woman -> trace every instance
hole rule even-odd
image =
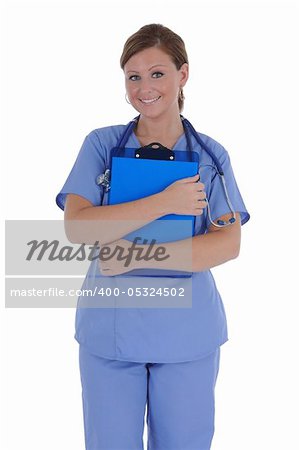
[[[225,312],[210,269],[239,255],[241,227],[249,217],[234,177],[227,151],[209,136],[197,133],[219,160],[225,175],[227,191],[235,213],[234,218],[226,200],[220,178],[215,171],[215,166],[209,154],[201,150],[195,139],[191,138],[193,150],[200,153],[200,182],[197,175],[177,180],[158,193],[133,201],[111,205],[104,184],[97,184],[98,176],[109,168],[110,153],[125,129],[123,124],[93,130],[87,135],[70,175],[57,197],[57,204],[64,210],[68,236],[74,242],[94,242],[86,224],[97,221],[97,239],[101,246],[108,243],[108,249],[115,249],[117,245],[128,251],[131,242],[123,238],[127,233],[168,214],[195,215],[195,232],[192,241],[192,258],[186,262],[183,244],[185,240],[164,244],[170,259],[155,263],[157,269],[175,269],[192,272],[192,308],[111,308],[111,302],[100,308],[84,308],[83,298],[78,298],[82,306],[77,308],[75,337],[79,343],[80,364],[86,449],[143,450],[144,413],[147,405],[148,443],[150,449],[210,450],[214,429],[214,390],[219,366],[220,346],[228,340]],[[178,35],[162,25],[152,24],[143,27],[129,38],[125,44],[120,62],[124,73],[128,100],[140,116],[125,146],[138,149],[154,141],[172,150],[187,150],[187,140],[180,114],[184,103],[183,89],[188,79],[188,59],[183,40]],[[148,262],[133,260],[129,268],[115,257],[104,261],[92,263],[84,285],[88,287],[95,274],[102,282],[109,277],[122,274],[134,269],[150,267]],[[69,224],[82,222],[81,233]],[[105,225],[110,224],[117,222],[117,227]]]

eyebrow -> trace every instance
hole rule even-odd
[[[157,64],[152,66],[147,70],[151,71],[150,70],[156,67],[167,67],[166,65],[162,64]],[[136,73],[140,73],[136,70],[131,70],[126,73],[129,73],[133,72]]]

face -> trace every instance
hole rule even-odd
[[[125,80],[127,95],[132,106],[141,114],[148,117],[157,117],[164,113],[171,112],[179,113],[178,98],[180,90],[186,83],[188,78],[188,64],[184,63],[178,71],[170,56],[160,49],[155,47],[152,47],[141,51],[132,56],[124,66]]]

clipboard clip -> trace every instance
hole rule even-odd
[[[138,159],[148,159],[167,160],[174,161],[175,159],[175,155],[174,151],[171,150],[161,144],[157,142],[154,142],[142,147],[141,147],[135,151],[135,158]]]

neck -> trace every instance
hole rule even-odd
[[[136,134],[141,137],[150,137],[148,136],[157,137],[166,137],[177,136],[183,133],[184,131],[183,125],[179,114],[161,117],[151,118],[145,117],[141,115],[136,128]]]

